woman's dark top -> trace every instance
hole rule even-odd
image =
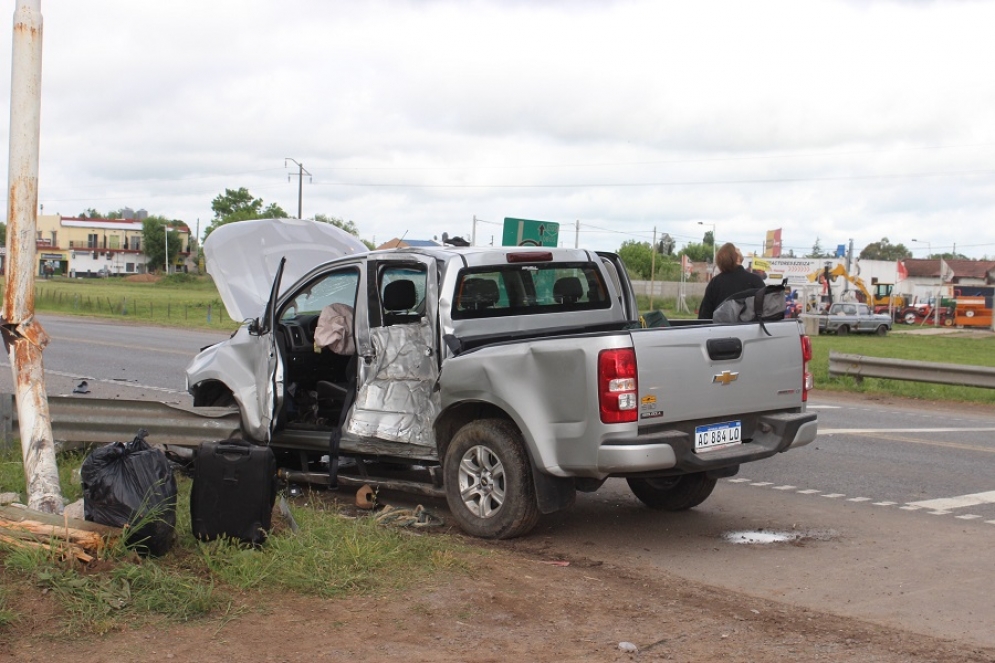
[[[731,296],[746,290],[760,288],[765,286],[763,279],[758,275],[751,272],[747,272],[742,265],[737,265],[732,271],[719,273],[707,284],[704,296],[699,308],[698,319],[712,319],[715,308],[726,299]]]

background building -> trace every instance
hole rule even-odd
[[[131,219],[84,219],[41,214],[37,218],[37,272],[38,276],[65,275],[76,277],[113,276],[145,273],[149,271],[146,256],[143,250],[143,225],[141,220]],[[171,270],[177,265],[183,266],[189,254],[190,229],[184,225],[169,230],[180,234],[182,248],[178,256],[170,256]],[[155,265],[152,270],[158,269],[162,265]]]

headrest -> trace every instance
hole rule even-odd
[[[565,277],[558,280],[554,283],[553,291],[554,299],[561,303],[573,303],[579,300],[583,295],[583,291],[580,279],[577,277]]]
[[[384,308],[388,311],[406,311],[414,308],[416,303],[416,292],[414,282],[409,280],[399,280],[388,283],[383,291]]]
[[[458,305],[461,310],[478,310],[492,306],[499,300],[499,291],[497,283],[493,280],[481,278],[468,278],[463,283]]]

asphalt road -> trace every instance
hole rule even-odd
[[[938,406],[930,403],[885,402],[817,393],[809,403],[820,415],[820,436],[809,446],[742,468],[740,475],[720,481],[712,497],[691,512],[659,513],[644,508],[629,492],[624,481],[611,479],[598,493],[580,495],[573,509],[544,518],[533,535],[507,545],[567,559],[584,557],[653,572],[665,572],[743,594],[745,611],[752,595],[792,606],[843,615],[995,648],[995,631],[989,627],[995,612],[995,561],[990,553],[995,537],[995,412],[980,408]],[[224,334],[134,326],[45,316],[40,321],[53,340],[44,353],[48,393],[67,394],[83,378],[99,397],[147,398],[188,404],[182,369],[199,348],[224,338]],[[11,392],[10,366],[0,373],[0,391]],[[445,511],[444,502],[431,507]]]
[[[184,368],[201,348],[227,338],[225,333],[124,324],[93,319],[39,315],[38,320],[49,336],[50,342],[43,353],[47,394],[52,395],[69,395],[84,379],[90,392],[96,397],[134,399],[154,397],[162,401],[190,403],[185,390]],[[13,384],[9,358],[4,356],[0,361],[5,370],[0,370],[0,393],[13,393]]]

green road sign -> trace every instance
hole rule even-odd
[[[558,241],[559,223],[555,222],[509,218],[504,219],[502,246],[538,246],[557,247]]]

